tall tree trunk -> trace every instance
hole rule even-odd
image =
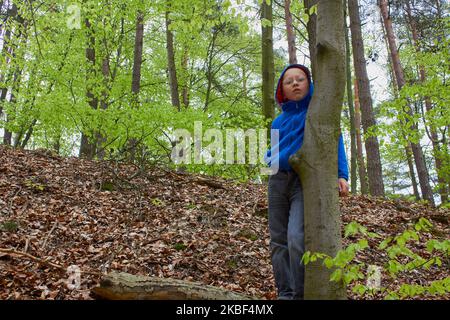
[[[438,178],[438,184],[439,192],[441,199],[442,204],[448,202],[448,192],[444,175],[442,174],[443,170],[443,165],[442,160],[440,157],[441,148],[440,148],[438,135],[433,125],[431,125],[429,129],[429,139],[431,140],[433,148],[433,154],[435,161],[435,165]],[[413,44],[415,48],[416,52],[420,52],[419,40],[416,23],[414,18],[412,15],[410,3],[408,0],[405,4],[405,9],[408,19],[413,39]],[[426,82],[426,73],[424,65],[419,65],[419,70],[420,80],[421,84]],[[425,97],[425,104],[427,112],[429,112],[433,109],[431,101],[429,97]],[[425,125],[426,127],[425,118],[424,120]]]
[[[16,27],[16,33],[14,36],[17,42],[14,45],[12,42],[11,33],[8,37],[7,50],[9,49],[9,53],[11,57],[10,64],[10,68],[14,68],[13,77],[11,85],[10,98],[10,103],[13,108],[9,114],[7,114],[6,123],[7,124],[14,120],[16,112],[15,109],[17,99],[17,95],[19,92],[23,69],[20,62],[24,60],[24,53],[23,52],[17,58],[15,49],[19,49],[22,45],[26,47],[27,39],[27,31],[28,23],[18,12],[18,8],[13,4],[11,11],[8,15],[9,18],[16,20],[17,25]],[[4,130],[3,144],[8,145],[13,145],[12,136],[12,132],[5,127]],[[1,96],[5,102],[7,97],[2,92]],[[5,93],[8,91],[5,85]]]
[[[21,144],[21,148],[24,149],[29,141],[31,137],[33,130],[33,129],[37,122],[37,119],[35,118],[30,125]]]
[[[372,99],[370,91],[370,85],[366,68],[366,61],[364,55],[364,46],[362,36],[358,0],[348,0],[348,6],[352,38],[353,58],[356,77],[358,84],[359,101],[361,106],[362,114],[362,124],[365,134],[368,134],[369,129],[376,124],[373,110]],[[382,175],[382,170],[378,139],[375,136],[365,137],[365,144],[367,159],[367,169],[370,194],[374,196],[379,196],[384,197],[384,185]]]
[[[13,55],[13,50],[11,47],[11,25],[13,20],[17,19],[18,9],[17,11],[17,6],[13,3],[11,8],[7,9],[5,20],[11,22],[9,26],[7,26],[3,39],[2,56],[7,57],[9,55]],[[5,86],[1,88],[0,93],[0,120],[3,113],[3,106],[6,100],[7,95],[8,91],[8,85],[13,75],[12,66],[10,66],[5,75],[2,72],[0,75],[0,79],[2,83],[5,79]],[[4,130],[3,143],[6,144],[11,145],[11,141],[12,133],[4,126]],[[11,60],[6,58],[6,62],[12,65]],[[8,114],[6,117],[6,122],[9,122]]]
[[[11,93],[10,101],[11,105],[15,106],[17,99],[17,94],[19,93],[22,74],[23,69],[22,69],[18,66],[17,65],[14,75]],[[12,145],[12,132],[8,130],[5,127],[4,134],[4,139],[3,143],[6,145]],[[7,114],[7,123],[14,119],[16,117],[11,114]],[[15,110],[13,110],[13,114],[15,115]],[[16,147],[16,141],[14,144],[15,144]]]
[[[297,62],[296,52],[295,41],[295,33],[293,27],[292,20],[292,16],[290,10],[290,5],[291,1],[289,0],[285,0],[284,2],[286,29],[288,43],[289,63],[292,64],[296,64]]]
[[[95,55],[95,36],[90,21],[86,18],[85,22],[87,30],[87,34],[88,40],[87,47],[85,51],[87,67],[87,81],[90,77],[95,78],[96,74],[95,67],[96,62]],[[83,130],[82,134],[80,148],[79,152],[79,156],[89,159],[93,159],[96,151],[96,142],[91,140],[96,140],[94,134],[90,140],[89,136]],[[98,98],[94,94],[92,90],[93,89],[91,85],[87,85],[86,90],[86,97],[89,104],[92,109],[97,109],[98,105]],[[84,128],[84,130],[93,130],[90,128]]]
[[[108,55],[103,58],[102,66],[103,84],[104,90],[103,88],[100,104],[100,108],[104,110],[108,109],[108,89],[110,85],[109,83],[110,79],[110,59]],[[105,153],[104,146],[108,138],[100,132],[96,132],[96,144],[97,142],[96,151],[96,156],[100,159],[104,159]]]
[[[144,26],[143,21],[144,19],[142,11],[138,11],[136,21],[135,39],[134,54],[134,58],[132,80],[132,86],[131,90],[133,95],[134,102],[133,107],[138,107],[141,79],[141,72],[143,49],[143,44]]]
[[[241,65],[242,71],[242,95],[244,98],[248,98],[248,84],[249,72],[248,72],[246,64],[245,63]]]
[[[397,50],[395,36],[393,31],[392,24],[388,11],[388,5],[387,0],[380,0],[378,3],[379,5],[388,41],[390,53],[399,91],[404,86],[405,82],[403,71]],[[419,143],[411,143],[411,146],[414,157],[418,175],[423,198],[429,201],[431,205],[434,205],[433,193],[430,185],[428,172],[425,161],[422,149]],[[418,129],[416,123],[412,122],[410,124],[410,130],[415,133]],[[413,113],[411,106],[406,106],[406,113],[412,117]]]
[[[174,51],[173,34],[169,29],[171,22],[169,18],[170,6],[170,2],[168,2],[167,7],[165,14],[166,32],[166,44],[168,63],[168,72],[169,82],[171,97],[172,105],[177,108],[178,111],[180,111],[180,105],[178,88],[178,84],[176,72],[175,55]]]
[[[216,42],[220,28],[222,27],[216,25],[213,29],[212,36],[211,40],[208,46],[206,61],[206,75],[207,85],[205,97],[205,103],[203,109],[204,112],[206,112],[208,108],[209,104],[212,87],[213,77],[213,69],[212,71],[213,59],[215,50]]]
[[[132,84],[131,88],[132,94],[132,108],[138,108],[140,101],[139,96],[140,92],[141,78],[141,72],[143,49],[144,21],[143,12],[139,11],[138,10],[136,19],[135,36],[135,40],[133,65]],[[128,142],[129,157],[128,161],[134,162],[136,155],[137,144],[138,144],[136,137],[131,137]],[[166,11],[166,19],[168,13]]]
[[[405,154],[408,166],[409,172],[409,177],[410,177],[414,195],[417,200],[421,200],[420,195],[418,190],[418,186],[414,169],[414,166],[412,158],[412,154],[411,143],[407,142],[407,145],[404,146]],[[393,94],[396,99],[399,95],[399,93],[395,75],[391,56],[388,55],[388,66],[389,74],[391,78],[390,84],[393,89]],[[386,33],[384,28],[382,28],[383,38],[387,49],[388,45],[389,47]],[[401,134],[406,142],[407,140],[405,133],[402,130]],[[380,20],[382,26],[383,24],[383,19],[380,14]]]
[[[182,66],[184,73],[184,83],[182,89],[182,96],[183,104],[185,108],[188,108],[190,103],[189,98],[189,90],[190,84],[189,67],[188,69],[189,61],[189,53],[188,46],[186,45],[183,51]]]
[[[290,163],[300,177],[304,191],[305,243],[307,251],[325,253],[334,257],[341,248],[341,227],[338,196],[336,183],[337,167],[337,155],[340,126],[340,118],[345,86],[345,49],[343,7],[342,1],[328,0],[323,0],[318,3],[318,11],[316,42],[317,52],[316,86],[317,90],[311,101],[311,105],[308,111],[303,145],[297,153],[290,158]],[[334,282],[330,281],[332,270],[326,268],[321,261],[317,261],[306,265],[305,284],[305,299],[346,299],[346,287],[340,282]]]
[[[412,152],[411,143],[408,142],[408,144],[405,148],[405,152],[407,160],[409,171],[410,176],[412,184],[414,196],[415,196],[416,200],[420,200],[420,194],[419,194],[417,181],[415,175],[414,167],[412,157]]]
[[[317,69],[316,39],[316,32],[317,16],[315,13],[309,16],[310,10],[313,6],[317,4],[318,0],[304,0],[304,5],[305,11],[309,18],[307,24],[308,42],[310,55],[311,67],[312,78],[315,79],[315,74]]]
[[[354,85],[354,89],[355,95],[354,93],[355,103],[355,131],[357,151],[358,170],[360,179],[361,193],[364,195],[370,194],[369,193],[365,163],[363,151],[361,132],[361,116],[359,99],[358,88],[357,80],[355,78]]]
[[[262,93],[263,113],[266,119],[269,118],[273,119],[275,116],[274,87],[274,65],[273,42],[273,28],[272,24],[273,20],[272,11],[272,0],[269,5],[264,0],[261,5],[261,18],[270,21],[271,25],[267,26],[262,26]],[[268,127],[270,130],[270,123]]]
[[[351,49],[349,41],[349,33],[348,28],[346,22],[346,18],[347,14],[345,9],[346,3],[344,1],[344,17],[345,22],[344,26],[345,30],[346,57],[346,78],[347,98],[349,111],[350,121],[350,129],[351,151],[351,171],[350,169],[351,177],[351,193],[356,195],[357,185],[357,162],[356,139],[355,118],[355,114],[353,101],[352,86],[351,59]]]

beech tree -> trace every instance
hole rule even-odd
[[[292,64],[297,63],[296,50],[295,44],[296,46],[294,27],[293,29],[292,15],[290,11],[290,7],[291,1],[289,0],[285,0],[284,3],[285,15],[286,27],[286,31],[288,43],[289,63],[290,64]]]
[[[347,12],[346,7],[347,2],[345,0],[344,5],[344,16],[345,22],[344,26],[345,30],[346,60],[346,78],[347,100],[348,107],[349,111],[350,125],[350,148],[351,152],[350,171],[350,178],[351,192],[356,195],[357,185],[357,152],[356,139],[355,116],[355,110],[353,100],[352,83],[351,60],[351,50],[349,36],[349,32],[346,21],[347,16]]]
[[[389,16],[388,9],[388,5],[386,0],[380,0],[379,5],[388,41],[390,53],[393,65],[394,72],[396,76],[396,79],[399,90],[405,85],[404,75],[397,49],[394,33],[392,27],[392,23]],[[428,170],[425,161],[422,149],[419,142],[412,142],[411,146],[419,178],[420,187],[421,189],[423,198],[427,200],[434,205],[433,195],[429,181]],[[405,106],[405,111],[411,119],[413,116],[413,112],[410,105]],[[406,120],[410,123],[411,131],[417,131],[417,124],[412,120]]]
[[[343,5],[342,1],[325,0],[317,2],[316,56],[317,60],[315,82],[315,92],[308,110],[303,144],[299,151],[291,157],[289,162],[300,177],[304,191],[305,246],[307,251],[325,253],[333,257],[341,248],[341,227],[336,180],[337,170],[337,158],[338,140],[340,128],[340,117],[345,87],[345,50]],[[346,290],[342,283],[330,282],[331,270],[326,268],[320,260],[306,265],[305,282],[305,299],[346,299]]]
[[[168,0],[167,3],[167,8],[165,14],[166,38],[167,57],[168,63],[167,62],[168,68],[168,74],[172,105],[180,112],[180,105],[179,96],[177,75],[176,71],[175,58],[175,53],[173,35],[172,31],[170,29],[171,21],[169,16],[170,14],[171,2]]]
[[[359,9],[358,0],[348,0],[348,6],[352,39],[353,61],[355,69],[355,73],[358,85],[359,102],[361,106],[361,111],[362,124],[365,136],[365,146],[367,157],[367,168],[369,188],[370,194],[374,196],[384,196],[384,186],[382,174],[382,168],[380,155],[378,137],[371,135],[369,137],[369,129],[375,125],[376,123],[373,111],[372,99],[370,91],[369,81],[366,68],[366,61],[364,55],[364,47],[361,29],[361,23]]]
[[[273,24],[272,9],[272,0],[262,1],[261,7],[261,11],[262,41],[261,40],[262,48],[262,99],[263,113],[266,118],[274,119],[275,115],[274,86],[274,65],[273,42],[273,29],[272,22]]]

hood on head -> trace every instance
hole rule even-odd
[[[298,68],[302,70],[306,75],[308,80],[310,89],[310,93],[308,94],[312,95],[312,90],[313,88],[311,79],[311,75],[309,70],[306,66],[299,64],[291,64],[286,67],[282,72],[279,78],[276,89],[275,94],[275,100],[280,107],[286,101],[283,94],[282,89],[281,81],[285,73],[288,69],[294,68]]]

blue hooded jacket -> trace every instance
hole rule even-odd
[[[286,67],[281,74],[279,78],[275,95],[275,99],[280,106],[283,112],[276,118],[272,122],[272,129],[279,129],[279,142],[278,146],[272,145],[270,150],[266,153],[266,161],[270,167],[274,159],[279,158],[279,169],[289,171],[293,170],[288,161],[289,157],[302,147],[307,110],[313,94],[314,88],[309,71],[305,66],[298,64],[293,64]],[[307,76],[309,83],[309,92],[301,101],[282,101],[283,97],[281,85],[281,80],[287,70],[294,67],[303,70]],[[348,180],[348,166],[342,134],[340,133],[338,147],[338,178],[343,178]],[[271,157],[271,150],[273,150],[278,147],[279,152]]]

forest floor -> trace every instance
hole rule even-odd
[[[220,287],[265,299],[275,299],[276,295],[269,255],[269,239],[267,222],[267,188],[266,184],[244,183],[198,175],[186,174],[155,168],[128,181],[136,168],[127,164],[115,169],[112,163],[105,161],[89,161],[76,158],[61,158],[43,150],[26,151],[0,146],[0,299],[91,299],[90,290],[98,285],[102,274],[113,271],[193,281]],[[414,202],[385,200],[363,196],[350,196],[340,200],[343,225],[356,221],[382,237],[369,240],[369,248],[357,254],[358,262],[381,266],[389,261],[385,251],[377,249],[377,245],[387,237],[396,235],[413,226],[422,216],[434,223],[431,231],[420,233],[420,241],[411,243],[410,248],[428,260],[432,255],[426,251],[426,241],[432,237],[441,240],[449,237],[450,209],[436,209]],[[402,283],[426,285],[432,281],[449,277],[449,256],[443,258],[442,266],[401,273],[395,280],[383,272],[381,285],[395,290]],[[72,265],[81,269],[81,285],[77,288],[69,288],[67,268]],[[350,286],[347,293],[351,299],[372,299],[353,293]],[[423,295],[419,299],[450,299],[449,296]],[[356,237],[344,238],[344,245],[357,241]],[[373,299],[382,297],[378,293]]]

